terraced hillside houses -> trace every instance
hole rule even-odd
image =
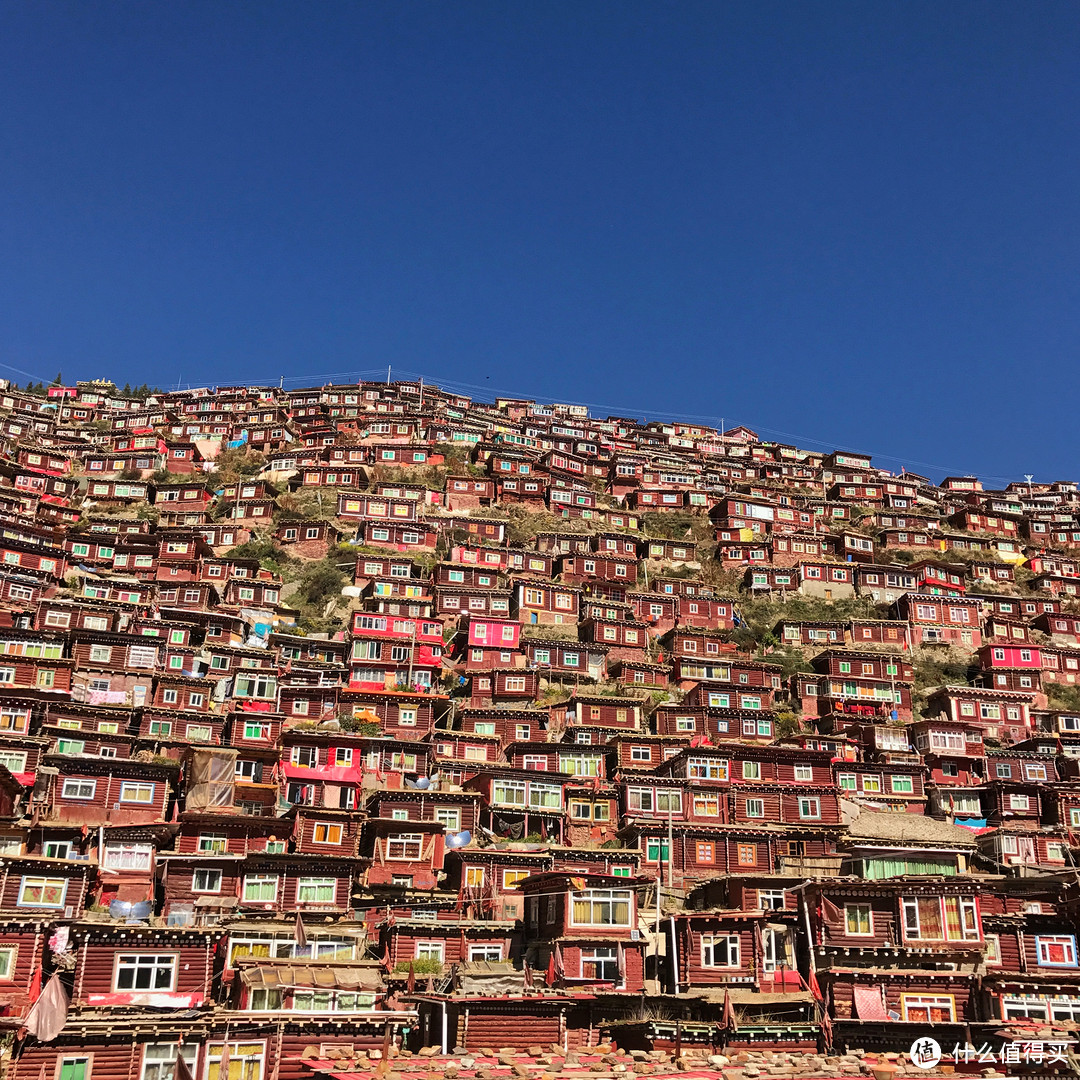
[[[505,398],[485,403],[420,382],[126,392],[98,382],[0,390],[0,1020],[10,1046],[10,1080],[186,1080],[262,1080],[334,1075],[333,1059],[361,1049],[525,1046],[819,1050],[904,1050],[932,1023],[942,1046],[1038,1037],[1076,1046],[1080,1012],[1080,839],[1080,492],[1071,480],[988,489],[975,477],[892,475],[859,451],[822,453],[766,441],[747,428],[592,417],[584,407]]]

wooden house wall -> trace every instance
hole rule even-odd
[[[472,1052],[480,1048],[499,1048],[504,1046],[522,1048],[534,1045],[562,1045],[563,1037],[561,1015],[554,1007],[530,1002],[528,1011],[508,1005],[501,1009],[496,1004],[470,1003],[463,1008],[457,1027],[457,1044]]]
[[[77,959],[74,977],[73,1004],[86,1004],[91,995],[117,993],[114,983],[117,958],[120,953],[177,955],[174,986],[170,992],[180,994],[209,993],[214,946],[213,938],[192,939],[165,934],[158,936],[135,934],[129,937],[120,935],[114,940],[74,942]],[[153,991],[129,991],[133,993],[149,993]]]
[[[501,925],[460,927],[452,923],[433,921],[429,927],[395,926],[388,935],[387,945],[392,966],[416,959],[416,947],[418,942],[441,942],[443,946],[443,968],[468,961],[469,945],[500,945],[504,958],[508,957],[516,936]]]
[[[266,834],[251,835],[243,825],[207,821],[205,822],[185,822],[175,841],[175,851],[182,853],[191,854],[199,852],[199,837],[205,834],[223,835],[226,840],[226,852],[230,854],[246,854],[250,852],[266,850]]]
[[[896,902],[891,898],[877,895],[833,897],[831,901],[839,910],[840,916],[831,920],[826,913],[822,915],[819,939],[823,944],[857,948],[879,947],[903,943],[897,920]],[[869,905],[871,910],[871,935],[853,935],[848,933],[844,911],[845,904]]]
[[[350,873],[337,870],[325,870],[316,863],[309,867],[291,868],[280,873],[278,894],[280,907],[288,911],[300,909],[306,911],[342,911],[349,908],[351,897],[352,877]],[[298,897],[301,877],[335,878],[334,900],[327,902],[299,902]]]
[[[8,977],[0,983],[0,1010],[6,1005],[16,1014],[23,1012],[30,1003],[29,992],[33,982],[34,973],[43,965],[46,933],[43,925],[20,919],[3,918],[0,922],[0,939],[6,948],[16,947],[16,953],[14,966]]]
[[[971,983],[964,977],[947,978],[921,977],[913,974],[905,978],[895,978],[859,979],[843,974],[830,975],[827,971],[821,981],[831,986],[831,998],[833,1014],[836,1019],[854,1019],[854,986],[884,986],[887,1008],[902,1015],[901,994],[937,996],[950,996],[954,998],[956,1021],[960,1022],[973,1018],[971,1014],[972,990]]]
[[[623,945],[625,969],[625,990],[629,992],[641,992],[644,988],[644,966],[643,951],[639,945],[625,941]],[[562,943],[561,949],[565,979],[569,985],[582,985],[576,981],[580,978],[582,953],[586,950],[587,946],[572,942]],[[601,944],[610,947],[610,941],[605,938]]]
[[[1012,928],[1002,928],[989,924],[984,924],[984,930],[988,936],[995,934],[998,938],[1000,964],[987,964],[988,975],[999,972],[1019,972],[1023,970],[1021,963],[1021,956],[1023,952],[1028,962],[1034,964],[1034,959],[1026,956],[1026,949],[1022,949],[1020,939],[1022,931]],[[1025,946],[1027,940],[1025,935]]]
[[[69,821],[94,825],[107,823],[142,824],[162,820],[171,790],[171,784],[161,777],[142,778],[136,771],[129,776],[82,774],[68,766],[56,779],[55,795],[49,820]],[[121,785],[126,782],[151,782],[155,785],[153,803],[120,802]],[[83,779],[96,781],[94,799],[66,799],[61,795],[65,779]]]
[[[229,897],[237,897],[242,884],[243,872],[243,864],[235,860],[223,859],[215,859],[210,855],[189,861],[185,860],[170,861],[163,879],[162,893],[166,906],[175,903],[189,903],[200,896]],[[220,891],[211,894],[193,891],[193,880],[196,869],[219,869],[222,876]]]
[[[53,863],[43,862],[39,864],[21,863],[6,867],[0,882],[0,910],[29,918],[37,914],[41,917],[58,918],[79,918],[84,910],[86,882],[82,872],[75,874],[68,869]],[[65,895],[65,905],[63,909],[23,906],[18,906],[22,877],[43,877],[54,878],[64,877],[68,882]],[[70,906],[73,915],[68,916],[65,911]]]
[[[99,1080],[137,1080],[141,1073],[142,1047],[125,1035],[89,1040],[73,1034],[66,1036],[62,1033],[56,1041],[46,1044],[32,1041],[24,1046],[11,1065],[10,1080],[36,1080],[43,1075],[49,1080],[58,1080],[61,1059],[86,1056],[92,1060],[87,1075]]]
[[[354,855],[357,851],[360,833],[360,823],[354,815],[344,816],[328,816],[324,818],[304,814],[299,817],[293,836],[296,850],[316,854]],[[337,845],[316,841],[314,836],[316,825],[339,825],[341,829],[341,842]]]
[[[689,920],[678,925],[677,940],[680,985],[703,987],[753,982],[755,970],[755,961],[753,923],[746,921],[734,922],[706,918]],[[702,934],[723,934],[737,937],[739,941],[739,967],[709,967],[702,963]]]

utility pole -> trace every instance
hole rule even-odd
[[[388,365],[388,371],[386,383],[389,385],[391,380],[391,372],[392,368],[391,365]]]
[[[418,618],[413,618],[413,626],[410,643],[408,677],[408,685],[411,690],[412,686],[413,670]]]
[[[674,853],[673,834],[673,826],[672,795],[670,791],[668,794],[668,884],[669,890],[673,890],[673,857]]]

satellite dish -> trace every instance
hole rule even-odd
[[[430,787],[431,782],[428,777],[420,777],[414,780],[407,777],[405,781],[408,787],[414,789],[424,790]]]
[[[114,900],[110,902],[109,912],[112,918],[130,921],[138,921],[147,919],[150,915],[152,906],[149,901],[134,902],[130,901]]]
[[[471,832],[466,830],[461,832],[448,834],[446,838],[446,846],[452,849],[467,847],[471,843],[472,837]]]

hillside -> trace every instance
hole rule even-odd
[[[14,1036],[11,1076],[87,1080],[85,1060],[116,1060],[124,1080],[163,1080],[218,1076],[223,1043],[231,1080],[386,1073],[379,1061],[454,1050],[491,1059],[526,1050],[531,1059],[500,1062],[520,1076],[554,1063],[611,1072],[675,1073],[696,1063],[740,1080],[767,1066],[759,1051],[794,1052],[824,1076],[860,1071],[863,1061],[813,1058],[818,1052],[904,1052],[931,1024],[942,1047],[1029,1037],[1074,1044],[1080,1015],[1075,830],[1080,827],[1080,494],[1074,481],[986,488],[978,478],[893,475],[856,450],[821,453],[762,440],[750,429],[590,416],[584,407],[503,398],[483,403],[421,383],[123,391],[101,382],[0,389],[4,458],[0,468],[0,917],[0,984]],[[69,998],[60,1029],[48,1038],[41,1001]]]

